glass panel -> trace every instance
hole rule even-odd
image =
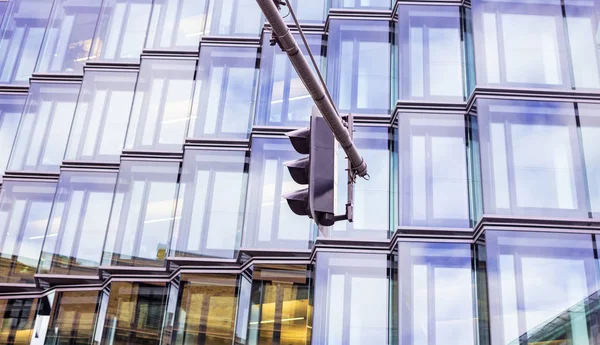
[[[353,345],[388,344],[388,310],[389,306],[388,293],[388,259],[386,254],[359,254],[318,252],[317,256],[315,286],[315,304],[313,332],[313,343],[327,345]]]
[[[585,169],[588,187],[589,201],[594,218],[600,218],[600,152],[598,151],[600,134],[600,106],[596,104],[579,103],[578,106],[582,146],[585,160]]]
[[[390,104],[391,66],[391,31],[390,22],[383,21],[332,20],[329,27],[328,66],[327,83],[331,89],[333,99],[337,104],[340,111],[367,114],[389,114]]]
[[[34,323],[38,301],[33,299],[11,299],[0,300],[0,343],[7,345],[30,345],[30,341],[34,331]]]
[[[574,107],[572,103],[525,101],[501,101],[482,99],[477,104],[480,130],[482,175],[485,214],[503,214],[560,217],[587,217],[587,212],[581,164],[581,155],[578,141]]]
[[[597,276],[594,255],[594,247],[591,235],[549,233],[505,232],[487,231],[485,240],[487,252],[489,303],[492,344],[544,344],[557,343],[578,345],[593,344],[598,341],[593,330],[598,326],[594,316],[597,309]]]
[[[69,137],[65,160],[88,161],[118,162],[123,148],[129,116],[133,100],[137,73],[124,71],[114,72],[86,70],[76,109],[72,128]]]
[[[263,24],[263,17],[259,5],[253,0],[222,0],[218,1],[210,1],[209,9],[205,33],[206,35],[215,36],[255,36],[259,35]]]
[[[102,253],[101,245],[104,241],[108,222],[116,179],[116,172],[85,172],[63,171],[61,174],[52,210],[41,257],[38,273],[67,274],[82,274],[93,275],[97,273],[96,269],[99,265]]]
[[[151,11],[152,0],[104,0],[93,43],[92,53],[89,59],[92,60],[130,62],[139,62],[145,39]]]
[[[249,187],[244,229],[243,246],[252,248],[301,249],[308,249],[313,236],[312,221],[307,217],[302,217],[293,213],[282,195],[303,188],[294,182],[283,162],[300,158],[287,139],[253,139],[252,144],[252,151],[250,164]]]
[[[34,70],[35,64],[38,57],[52,5],[53,1],[41,0],[11,0],[7,9],[4,20],[0,28],[0,83],[29,84],[29,78]]]
[[[192,121],[188,136],[195,138],[247,138],[252,123],[256,93],[258,57],[256,48],[210,47],[203,47],[200,53],[200,62],[198,68],[192,113]]]
[[[402,344],[411,345],[427,344],[432,345],[442,344],[453,345],[475,345],[475,332],[474,323],[476,319],[472,284],[471,249],[469,244],[432,244],[403,242],[399,246],[399,267],[398,284],[399,288],[400,338]]]
[[[388,148],[390,144],[389,130],[385,127],[354,127],[354,141],[364,159],[368,162],[370,180],[357,179],[354,188],[354,222],[336,222],[329,234],[333,238],[387,239],[389,231],[389,201],[390,197],[389,190],[389,181],[390,161]],[[337,179],[337,209],[336,214],[344,214],[347,201],[347,166],[348,162],[342,148],[338,147],[337,152],[338,156]]]
[[[288,0],[292,5],[297,18],[300,23],[316,23],[314,24],[322,23],[325,21],[327,2],[327,0],[313,0],[309,1],[297,0]],[[293,19],[291,15],[285,16],[289,11],[286,7],[282,7],[281,13],[284,17],[284,20],[288,23],[293,23]]]
[[[569,45],[573,83],[576,89],[596,89],[600,88],[600,72],[598,55],[599,51],[598,44],[600,38],[598,28],[600,17],[600,5],[595,1],[588,1],[566,0],[564,3],[564,15],[566,15],[566,22],[567,40]]]
[[[157,283],[146,283],[112,282],[111,287],[101,345],[159,345],[168,290],[165,284]]]
[[[58,172],[63,159],[80,88],[80,84],[66,84],[32,83],[18,131],[15,143],[7,170],[14,170]]]
[[[1,23],[5,13],[7,6],[8,2],[7,1],[4,1],[0,2],[0,23]]]
[[[249,278],[245,273],[251,270],[251,268],[239,275],[239,290],[238,307],[236,317],[235,336],[234,345],[240,345],[247,344],[248,326],[250,312],[251,290],[252,285],[251,280],[251,272]]]
[[[181,60],[174,59],[164,60],[153,59],[149,58],[142,61],[136,87],[135,95],[128,129],[126,149],[163,150],[181,150],[184,142],[185,132],[188,124],[191,101],[193,90],[196,61],[191,59]]]
[[[11,283],[33,283],[33,277],[38,264],[49,218],[56,187],[56,183],[5,181],[0,192],[0,282]]]
[[[248,160],[247,153],[243,151],[214,151],[186,149],[180,183],[173,237],[171,244],[172,252],[169,256],[210,256],[232,258],[236,255],[240,244],[241,232],[243,221],[248,169]]]
[[[312,298],[310,288],[311,273],[306,266],[287,266],[256,266],[254,269],[251,299],[251,308],[247,344],[252,345],[260,344],[269,345],[283,344],[298,345],[310,345],[312,318]]]
[[[171,49],[182,50],[180,49],[198,50],[200,39],[203,34],[205,23],[208,0],[153,0],[152,16],[146,41],[146,48],[159,49],[163,50],[167,49]]]
[[[463,48],[460,7],[436,6],[399,6],[397,31],[400,62],[400,99],[417,99],[457,101],[461,101],[465,98],[463,88]]]
[[[3,147],[0,151],[0,184],[2,181],[1,175],[3,175],[7,166],[12,148],[14,143],[25,102],[27,96],[21,95],[0,94],[0,147]]]
[[[102,265],[125,266],[162,266],[166,255],[173,219],[179,171],[179,163],[173,162],[156,162],[122,161],[112,208],[103,256]]]
[[[304,126],[308,125],[314,102],[289,60],[287,54],[277,47],[271,47],[268,39],[264,35],[260,69],[260,88],[256,124],[261,125],[286,126]],[[306,35],[309,47],[314,56],[318,66],[322,67],[323,63],[326,44],[322,35]],[[309,62],[308,53],[299,35],[294,35],[302,52]]]
[[[86,0],[56,0],[53,9],[42,46],[40,56],[36,68],[37,73],[66,73],[83,74],[83,65],[88,59],[93,37],[100,11],[101,2],[90,2]]]
[[[347,8],[368,9],[390,9],[391,5],[391,0],[331,0],[331,8]]]
[[[469,227],[469,215],[467,165],[467,150],[465,134],[465,116],[412,114],[400,114],[399,125],[399,170],[400,178],[399,193],[402,199],[400,203],[400,224],[406,226]]]
[[[74,291],[72,292],[62,292],[57,295],[53,308],[48,328],[46,339],[45,345],[83,345],[92,344],[97,305],[99,295],[99,291]]]

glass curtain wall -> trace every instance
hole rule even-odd
[[[205,33],[208,36],[235,36],[246,37],[259,35],[263,24],[263,16],[261,11],[254,0],[220,0],[218,1],[210,1]]]
[[[328,2],[329,0],[314,0],[310,1],[294,0],[285,1],[291,4],[298,20],[302,24],[319,24],[324,22],[327,14]],[[286,7],[283,7],[281,12],[284,17],[284,20],[288,23],[293,23],[293,18],[291,15],[285,16],[288,10]]]
[[[152,14],[147,34],[145,47],[150,49],[167,50],[189,50],[198,51],[200,39],[204,32],[208,4],[209,0],[154,0],[152,7]]]
[[[3,149],[0,152],[0,184],[2,180],[1,174],[3,175],[7,166],[17,132],[26,99],[26,95],[12,94],[0,94],[0,145]]]
[[[583,148],[583,153],[585,161],[585,174],[588,190],[588,197],[590,209],[592,213],[593,218],[600,218],[600,152],[596,149],[599,145],[600,131],[600,106],[596,104],[582,103],[578,103],[575,108],[578,113],[581,141]]]
[[[99,291],[74,291],[70,292],[60,292],[56,294],[52,308],[48,325],[48,331],[46,335],[45,345],[85,345],[92,344],[97,312],[97,305],[99,301]]]
[[[7,345],[30,345],[30,341],[34,332],[34,325],[36,313],[39,301],[38,299],[5,299],[0,301],[0,343]]]
[[[394,0],[328,0],[331,4],[331,8],[357,9],[366,9],[364,10],[373,9],[379,9],[381,10],[390,9]]]

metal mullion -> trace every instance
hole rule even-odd
[[[223,77],[221,81],[221,92],[218,107],[218,113],[216,119],[216,131],[215,136],[219,136],[223,132],[222,128],[224,121],[224,117],[225,115],[224,110],[227,98],[227,90],[229,85],[229,81],[230,67],[226,62],[223,66]]]
[[[500,80],[500,84],[507,84],[506,69],[506,59],[504,46],[503,23],[503,19],[502,14],[498,8],[494,12],[496,24],[496,35],[498,47],[499,73]]]
[[[99,128],[97,132],[98,136],[96,142],[94,146],[94,157],[96,158],[100,156],[100,149],[102,138],[108,119],[108,109],[109,105],[112,101],[112,99],[114,92],[111,88],[107,88],[107,99],[104,103],[104,106],[102,112],[102,117]],[[95,96],[94,99],[95,101]]]
[[[31,28],[30,25],[26,25],[22,27],[24,28],[20,43],[18,48],[18,52],[16,55],[15,62],[22,60],[24,51],[25,51],[26,42],[25,42],[29,34]],[[11,75],[10,79],[14,81],[16,80],[17,70],[18,72],[18,66],[13,66],[12,74]],[[11,45],[12,47],[14,41],[11,38]],[[15,32],[18,27],[20,26],[16,25],[15,26]]]
[[[343,330],[351,330],[351,322],[350,318],[352,306],[351,300],[352,290],[352,276],[346,272],[343,273],[344,281],[344,290],[343,294],[344,306],[348,307],[348,309],[343,311],[342,320]],[[342,344],[349,344],[350,342],[349,332],[343,332],[342,337]],[[333,276],[331,275],[328,277],[330,278]]]
[[[6,240],[8,237],[8,229],[10,225],[12,217],[13,217],[15,205],[15,201],[13,201],[9,211],[8,212],[6,220],[7,220],[5,224],[3,229],[0,229],[0,251],[1,253],[4,249],[5,244],[6,246]]]
[[[281,124],[283,125],[288,120],[289,108],[291,88],[291,78],[292,74],[291,72],[292,68],[291,64],[287,63],[285,64],[284,81],[284,87],[282,97],[282,105],[281,120],[282,118]],[[285,115],[285,120],[283,119]]]
[[[209,317],[211,296],[206,292],[202,294],[201,310],[199,317],[198,332],[198,336],[199,344],[206,344],[207,333],[206,335],[208,329],[207,325]]]
[[[64,231],[66,227],[66,223],[68,223],[69,207],[66,207],[71,205],[72,198],[72,194],[69,192],[69,197],[65,204],[64,208],[61,215],[61,220],[65,220],[65,223],[62,223],[57,234],[56,242],[53,249],[51,266],[52,268],[54,261],[55,263],[55,258],[60,258],[57,252],[61,245],[64,235]],[[60,204],[59,196],[58,191],[58,187],[56,195],[53,201],[53,206],[50,215],[51,216],[55,209],[57,203]],[[48,236],[48,229],[50,226],[52,219],[50,218],[48,223],[46,232],[46,236]],[[46,242],[44,240],[44,245]]]
[[[559,60],[561,64],[560,69],[561,75],[564,79],[560,85],[565,86],[568,81],[570,81],[571,90],[576,90],[574,72],[572,66],[573,58],[572,60],[570,40],[568,33],[568,28],[565,4],[565,0],[560,0],[562,17],[555,17],[557,34],[557,42],[559,49]],[[561,45],[565,49],[560,49]]]
[[[426,223],[429,224],[435,222],[433,202],[434,195],[433,186],[433,166],[432,141],[430,133],[426,133],[424,137],[425,139],[425,171],[426,177],[425,177],[426,211]]]
[[[137,250],[135,254],[131,256],[132,263],[136,263],[136,258],[139,254],[140,245],[142,241],[144,233],[144,222],[146,215],[148,211],[148,200],[152,183],[152,181],[149,181],[146,177],[144,186],[144,190],[141,204],[145,206],[138,215],[137,224],[135,234],[133,249]]]
[[[56,115],[61,116],[56,113],[56,109],[59,102],[55,101],[52,104],[52,108],[50,114],[48,115],[48,119],[46,123],[46,128],[41,142],[43,146],[40,150],[40,153],[38,157],[36,166],[39,168],[43,163],[43,158],[45,153],[45,149],[46,149],[48,145],[47,140],[50,134],[51,129]],[[31,144],[31,141],[28,142]]]
[[[117,239],[122,238],[128,230],[126,226],[127,222],[128,214],[131,204],[134,182],[133,178],[129,183],[131,185],[131,189],[129,193],[125,193],[123,198],[122,205],[126,205],[126,207],[121,207],[119,217],[119,224],[117,224],[117,230],[115,236],[115,243],[112,255],[114,256],[118,248],[119,253],[118,254],[120,259],[122,250],[123,241],[117,241]],[[110,218],[113,218],[114,207],[114,203],[116,198],[119,193],[119,182],[118,180],[115,186],[115,190],[113,196],[113,200],[111,204],[111,214]],[[108,242],[108,238],[107,237],[104,242]],[[119,174],[124,171],[122,169]],[[109,220],[109,227],[110,225],[110,219]],[[108,230],[106,236],[108,236]],[[111,258],[111,263],[113,261]]]
[[[175,20],[177,24],[176,23],[176,28],[174,28],[172,33],[171,34],[171,38],[170,47],[176,47],[177,45],[177,35],[180,29],[180,26],[182,22],[182,18],[181,18],[183,10],[183,1],[180,1],[177,3],[178,7],[176,11],[176,16]]]
[[[422,30],[423,28],[423,89],[423,93],[425,99],[431,97],[431,63],[429,47],[429,28],[426,23],[423,23]]]
[[[171,79],[164,78],[163,85],[160,96],[160,103],[158,109],[157,120],[154,126],[154,131],[153,142],[152,146],[156,147],[160,145],[159,138],[160,140],[160,132],[162,128],[162,124],[165,114],[165,110],[167,103],[167,95],[169,91],[170,83]],[[140,147],[144,147],[143,142],[143,131],[142,134],[142,138],[140,138]],[[145,105],[147,110],[149,107],[149,103]],[[147,111],[145,111],[146,116],[145,120],[147,121]],[[149,97],[152,95],[148,95]],[[150,100],[147,101],[150,102]]]
[[[186,252],[188,247],[185,244],[189,242],[189,237],[191,230],[191,215],[193,210],[193,206],[195,202],[195,198],[194,188],[195,182],[197,178],[197,169],[194,175],[195,179],[194,179],[193,183],[186,183],[185,189],[183,189],[184,199],[180,206],[181,198],[180,200],[182,190],[180,185],[178,193],[176,205],[176,212],[179,207],[181,207],[181,214],[179,222],[180,225],[179,230],[177,242],[175,244],[175,250],[177,253],[180,249],[185,247]],[[191,202],[186,199],[191,198]],[[181,175],[185,174],[184,170]]]
[[[84,198],[79,210],[80,212],[80,216],[78,220],[75,236],[72,243],[70,259],[76,259],[75,257],[84,231],[86,231],[83,226],[85,220],[85,216],[84,216],[86,208],[89,202],[91,192],[85,190]],[[69,271],[70,271],[72,263],[69,263]]]
[[[522,256],[516,253],[513,257],[514,259],[515,288],[515,293],[517,301],[517,313],[518,325],[519,343],[522,345],[528,345],[528,331],[526,321],[526,311],[524,291],[524,287],[522,265]]]
[[[206,122],[208,115],[208,100],[210,96],[211,86],[214,75],[214,69],[215,65],[213,64],[214,60],[211,55],[209,61],[210,65],[208,75],[204,83],[201,79],[202,84],[200,90],[196,107],[196,118],[194,121],[197,123],[193,127],[194,132],[198,132],[199,136],[194,133],[189,133],[189,127],[188,130],[188,137],[198,138],[199,137],[204,137]],[[196,78],[198,78],[198,71],[202,63],[199,58],[197,63]],[[195,81],[194,86],[194,94],[196,93],[195,89],[199,87]],[[190,122],[189,126],[191,126],[192,119],[190,115]],[[193,108],[195,102],[192,102],[191,108]],[[199,121],[201,117],[205,121],[199,122]]]
[[[428,345],[437,345],[436,333],[435,310],[435,271],[435,267],[430,263],[426,263],[427,271],[427,319],[428,317],[427,324],[428,326],[427,333]]]
[[[19,229],[16,238],[15,243],[11,257],[10,265],[8,271],[10,275],[14,268],[18,257],[18,253],[20,250],[24,235],[24,224],[30,213],[31,209],[32,201],[27,200],[25,209],[21,218],[19,225]]]
[[[360,53],[359,55],[361,39],[354,38],[352,48],[352,73],[351,78],[352,78],[350,106],[350,110],[353,111],[358,112],[358,92],[359,70],[359,61]]]
[[[509,208],[510,214],[514,214],[515,209],[517,209],[517,199],[516,192],[517,188],[515,183],[516,181],[515,171],[514,156],[512,148],[514,147],[512,143],[512,125],[507,118],[502,122],[504,129],[504,133],[506,160],[506,165],[508,182],[509,202]],[[497,186],[493,187],[497,189]]]
[[[199,249],[201,253],[206,254],[207,248],[207,243],[208,232],[210,229],[210,221],[211,216],[209,211],[212,205],[213,198],[214,194],[214,188],[216,176],[215,172],[211,169],[209,172],[208,183],[207,187],[206,198],[204,206],[204,215],[202,225],[202,231],[200,235],[200,247]]]
[[[578,103],[573,103],[576,127],[574,128],[571,126],[566,126],[569,133],[569,140],[571,145],[572,165],[573,163],[572,172],[575,185],[575,199],[577,202],[577,210],[582,210],[583,205],[587,206],[588,217],[592,219],[592,208],[587,179],[587,175],[583,144],[580,127],[580,121],[578,107]],[[578,169],[580,172],[578,177],[577,174]]]
[[[271,226],[271,242],[277,246],[279,245],[277,241],[279,233],[278,234],[280,217],[281,202],[277,203],[278,199],[277,196],[282,195],[283,183],[283,169],[282,158],[276,159],[277,165],[276,177],[275,184],[275,189],[273,201],[273,210]]]
[[[576,128],[575,139],[576,139],[580,154],[579,157],[579,161],[581,165],[583,189],[583,194],[585,198],[584,203],[586,204],[589,218],[593,218],[593,214],[594,212],[591,201],[589,185],[588,176],[587,163],[585,157],[585,148],[583,142],[583,136],[580,116],[578,103],[574,103],[575,118],[576,124]]]
[[[412,218],[415,205],[411,202],[414,197],[414,183],[409,183],[406,187],[403,182],[406,175],[411,177],[411,182],[413,181],[412,169],[414,165],[414,157],[412,154],[412,140],[414,132],[414,127],[407,124],[408,128],[406,131],[408,135],[400,137],[398,141],[399,146],[402,139],[406,140],[402,146],[402,150],[398,150],[400,168],[402,169],[401,173],[401,177],[398,182],[399,191],[399,197],[404,201],[400,203],[402,208],[401,223],[407,222],[412,224],[414,220]],[[405,119],[401,119],[400,131],[404,132],[403,128],[405,124]],[[404,200],[403,195],[407,194],[410,196],[410,200]],[[408,193],[403,193],[404,189],[408,191]]]
[[[127,25],[127,21],[130,17],[129,14],[131,10],[131,3],[127,2],[125,7],[125,11],[123,15],[123,20],[121,23],[120,27],[118,40],[117,45],[115,51],[115,59],[118,60],[121,58],[121,51],[123,47],[125,28]],[[110,27],[110,20],[109,22],[109,29]]]

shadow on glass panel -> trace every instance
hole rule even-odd
[[[34,332],[35,319],[39,301],[38,299],[5,299],[0,301],[0,343],[7,345],[30,345],[30,341]]]
[[[0,145],[3,149],[0,152],[0,183],[2,179],[1,175],[3,175],[7,166],[12,148],[16,137],[18,127],[22,114],[26,99],[26,95],[18,95],[2,94],[0,97]]]
[[[220,0],[218,1],[210,1],[205,33],[208,36],[237,36],[246,37],[259,35],[263,24],[263,16],[259,6],[255,0]]]
[[[154,0],[152,7],[152,15],[146,40],[146,48],[162,50],[191,50],[198,51],[200,40],[204,33],[205,24],[208,4],[208,0]]]
[[[71,292],[60,292],[55,296],[47,328],[46,339],[43,345],[87,345],[92,344],[99,300],[99,291],[75,291]]]

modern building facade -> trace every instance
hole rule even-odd
[[[307,125],[313,102],[282,50],[269,44],[270,31],[255,0],[0,0],[0,344],[15,345],[311,345],[600,345],[600,268],[596,234],[600,234],[600,5],[599,0],[420,0],[288,0],[295,10],[309,46],[340,112],[356,116],[355,142],[369,165],[370,180],[356,182],[354,222],[338,222],[321,235],[309,218],[293,215],[281,194],[298,189],[282,162],[299,158],[283,134]],[[338,202],[341,214],[346,200],[346,160],[338,151]],[[292,25],[286,6],[281,12]]]

